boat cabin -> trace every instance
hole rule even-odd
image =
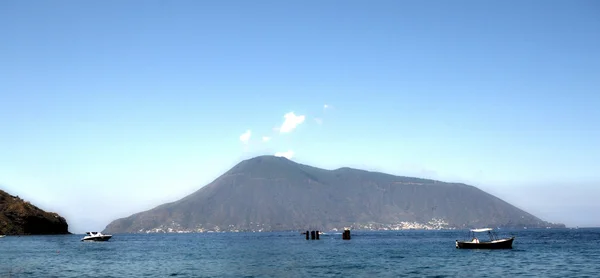
[[[488,242],[492,242],[498,239],[497,235],[494,233],[492,228],[482,228],[480,229],[471,229],[469,233],[469,237],[473,243],[478,243],[483,242],[477,237],[477,233],[486,233],[486,231],[489,238]],[[485,242],[487,241],[482,241]]]

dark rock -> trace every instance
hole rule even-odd
[[[55,213],[46,212],[28,202],[21,199],[17,196],[13,196],[1,190],[0,191],[0,234],[9,235],[45,235],[68,234],[68,224],[64,218]]]

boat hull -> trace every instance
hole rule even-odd
[[[461,249],[512,249],[512,245],[514,240],[514,236],[510,238],[497,240],[492,242],[479,242],[479,243],[460,241],[456,241],[456,248]]]
[[[113,236],[102,236],[100,237],[95,237],[85,238],[80,241],[107,241]]]

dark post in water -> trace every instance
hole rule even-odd
[[[351,239],[350,230],[349,228],[344,228],[344,231],[342,235],[342,239],[345,240],[349,240]]]
[[[319,240],[320,238],[320,233],[317,229],[317,231],[310,231],[306,230],[308,231],[301,233],[305,235],[306,240],[310,240],[308,239],[315,240]]]

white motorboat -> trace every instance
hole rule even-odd
[[[86,232],[86,236],[80,240],[83,241],[107,241],[113,236],[111,235],[105,235],[99,232]]]

